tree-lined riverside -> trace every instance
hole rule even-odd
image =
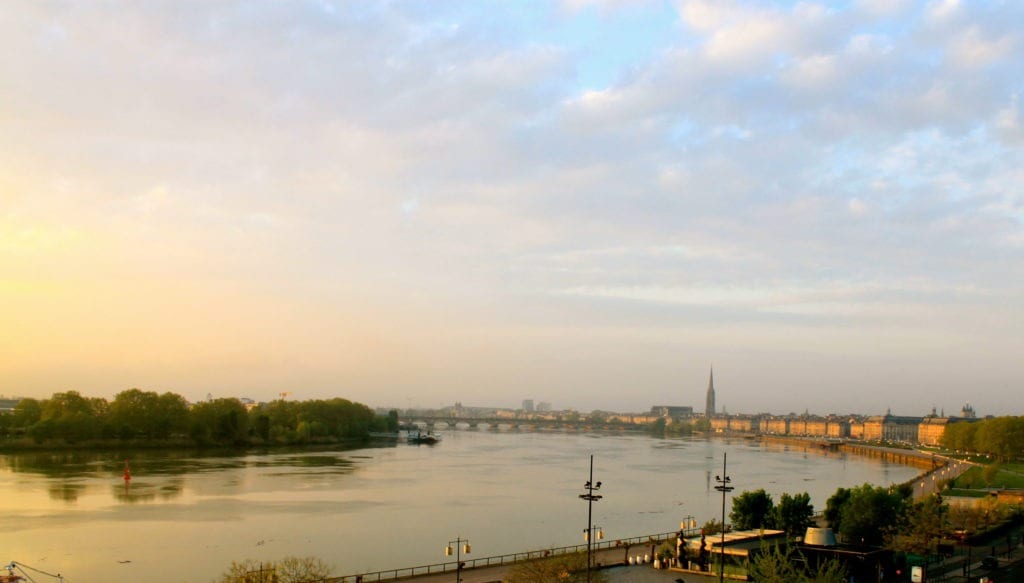
[[[212,580],[235,559],[277,560],[289,556],[316,556],[331,565],[336,575],[444,562],[443,548],[454,532],[473,540],[475,555],[487,556],[582,543],[587,508],[576,496],[587,477],[589,454],[595,454],[594,475],[602,480],[603,501],[594,507],[594,521],[610,540],[674,530],[689,515],[702,523],[720,512],[720,497],[711,484],[724,452],[728,452],[730,474],[739,491],[763,488],[778,500],[782,493],[808,492],[817,513],[839,486],[901,483],[914,476],[918,470],[838,453],[819,453],[743,440],[660,439],[634,434],[531,433],[451,431],[437,447],[402,445],[323,451],[277,449],[246,454],[164,450],[27,452],[0,456],[0,528],[11,534],[3,545],[7,558],[67,576],[68,580],[151,581],[158,583]],[[133,478],[127,486],[121,478],[125,457],[130,458]]]
[[[12,449],[43,445],[56,447],[125,444],[145,446],[190,445],[202,446],[219,445],[226,446],[331,443],[364,438],[372,431],[397,431],[397,413],[379,417],[367,406],[341,398],[294,402],[281,399],[248,408],[236,398],[219,398],[190,405],[178,394],[130,389],[117,394],[112,402],[99,398],[87,398],[74,391],[56,393],[48,399],[22,399],[11,414],[0,415],[0,445]]]

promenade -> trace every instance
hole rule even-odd
[[[489,583],[506,580],[511,571],[521,562],[586,551],[586,544],[474,559],[464,557],[460,580],[464,583]],[[668,532],[612,541],[600,541],[592,546],[593,565],[597,568],[628,564],[630,557],[652,559],[656,549],[663,541],[670,540],[674,543],[678,532]],[[454,583],[456,579],[456,562],[444,563],[349,575],[328,579],[328,583],[382,583],[416,578],[417,583]],[[685,533],[690,536],[700,532],[696,529],[689,529]]]

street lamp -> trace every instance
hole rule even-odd
[[[456,557],[456,572],[457,576],[456,583],[461,583],[461,571],[463,564],[461,561],[461,553],[469,554],[471,551],[471,546],[469,540],[458,537],[453,541],[449,541],[447,546],[445,548],[445,555],[450,557],[453,553],[453,544]]]
[[[591,583],[591,558],[592,538],[589,534],[593,532],[592,513],[592,503],[600,500],[603,496],[593,493],[600,489],[602,482],[593,482],[593,454],[590,455],[590,470],[589,479],[584,486],[586,492],[578,497],[588,502],[588,525],[584,532],[587,544],[587,583]],[[599,531],[599,536],[603,536],[603,532]]]
[[[727,460],[727,454],[723,452],[723,472],[721,476],[716,475],[715,480],[719,485],[714,488],[722,493],[722,510],[721,533],[719,576],[720,583],[724,582],[724,567],[725,545],[725,520],[726,494],[735,488],[730,486],[731,478],[726,474]]]

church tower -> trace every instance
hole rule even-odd
[[[706,403],[705,416],[709,418],[715,415],[715,392],[713,382],[713,366],[710,372],[709,381],[706,398]]]

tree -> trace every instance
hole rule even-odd
[[[236,399],[224,398],[197,404],[191,409],[190,414],[191,423],[190,434],[193,439],[200,443],[211,440],[215,442],[241,444],[246,442],[248,433],[248,418],[244,405]]]
[[[556,555],[541,559],[516,563],[509,575],[508,583],[581,583],[587,581],[587,554],[583,552]],[[591,579],[593,583],[603,583],[607,581],[606,576],[600,571],[591,570]]]
[[[330,576],[331,567],[316,557],[293,557],[289,556],[275,562],[265,562],[254,559],[246,559],[240,562],[232,561],[231,565],[222,574],[216,583],[301,583],[323,580]]]
[[[906,493],[899,490],[891,490],[867,484],[849,490],[841,488],[827,501],[826,516],[831,528],[847,542],[872,546],[881,546],[887,537],[892,534],[904,519],[907,500]]]
[[[732,499],[732,510],[729,515],[733,527],[738,530],[744,530],[766,528],[775,528],[775,517],[774,504],[769,494],[763,489],[752,491],[746,491]]]
[[[122,439],[140,438],[153,439],[166,439],[176,433],[183,433],[187,427],[188,407],[183,397],[170,392],[160,395],[155,392],[135,388],[118,393],[110,405],[109,426],[113,435]]]
[[[42,405],[37,399],[31,398],[24,398],[19,401],[14,409],[13,416],[12,427],[17,428],[26,429],[38,422],[41,418],[42,410]]]
[[[775,510],[774,523],[776,528],[784,530],[789,537],[803,536],[809,526],[813,526],[814,507],[811,503],[809,494],[805,492],[791,496],[787,493],[783,493]]]
[[[892,546],[894,550],[899,550],[921,554],[933,553],[936,549],[936,544],[950,528],[949,509],[945,504],[941,496],[937,494],[932,494],[912,506],[908,514],[906,525],[895,539]]]
[[[34,436],[45,439],[52,438],[62,439],[71,444],[100,436],[100,428],[105,421],[106,403],[103,399],[87,399],[74,390],[55,394],[50,398],[41,402],[40,421],[33,426],[37,429]]]
[[[836,533],[840,532],[842,525],[842,511],[849,499],[852,492],[851,489],[840,487],[826,502],[826,507],[822,515],[831,529]]]
[[[768,545],[763,543],[759,552],[752,556],[748,572],[753,581],[760,583],[844,583],[846,574],[842,564],[832,558],[817,566],[810,566],[797,550],[788,544],[778,545]]]
[[[719,520],[715,519],[711,519],[702,525],[701,530],[702,534],[709,536],[721,533],[723,529],[723,525]]]
[[[948,423],[941,438],[941,443],[945,448],[958,451],[976,451],[975,436],[980,423],[972,422],[959,422],[955,423]]]

